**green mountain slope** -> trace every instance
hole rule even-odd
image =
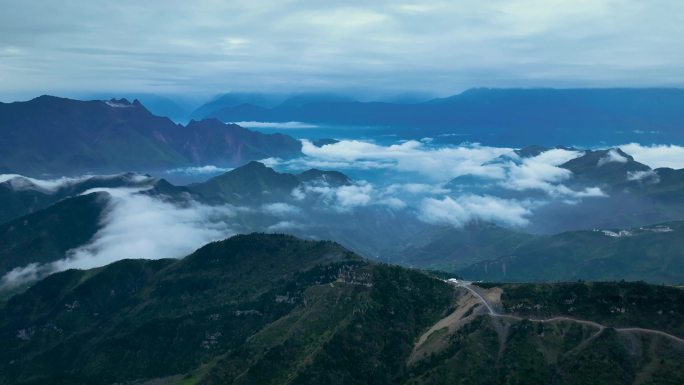
[[[326,171],[315,169],[310,169],[299,174],[281,173],[255,160],[245,165],[212,178],[204,182],[192,184],[187,186],[189,190],[210,202],[219,203],[250,204],[260,204],[265,202],[290,201],[294,198],[291,195],[292,191],[303,184],[322,185],[333,187],[338,187],[352,184],[351,179],[342,173],[335,171]]]
[[[393,261],[422,268],[438,269],[446,271],[453,271],[465,268],[475,263],[491,259],[492,255],[505,255],[511,252],[524,243],[535,238],[535,236],[501,227],[493,224],[482,222],[474,222],[466,225],[462,228],[456,228],[449,226],[433,228],[415,235],[406,245],[402,245],[393,251]]]
[[[48,263],[64,258],[67,250],[80,246],[91,239],[100,227],[100,220],[108,200],[108,193],[100,192],[66,199],[48,208],[0,225],[0,277],[14,268],[26,266],[31,263]]]
[[[182,260],[126,260],[88,271],[71,270],[48,277],[12,299],[0,311],[0,384],[112,384],[116,383],[181,384],[509,384],[525,383],[584,384],[598,379],[602,383],[677,383],[684,376],[678,365],[684,358],[684,345],[665,335],[619,329],[626,326],[657,328],[681,337],[684,323],[681,318],[684,296],[683,290],[638,284],[512,285],[491,285],[475,288],[506,314],[488,316],[482,303],[467,289],[456,287],[419,271],[368,263],[334,243],[303,241],[290,236],[251,234],[209,244]],[[534,321],[531,317],[570,313],[577,317],[590,317],[608,326],[598,329],[590,323]],[[630,306],[633,301],[651,301],[650,307]],[[573,299],[577,312],[569,308],[568,298]],[[618,314],[609,310],[626,308]]]
[[[294,175],[285,173],[279,173],[257,161],[252,161],[246,165],[212,178],[205,182],[194,184],[187,186],[191,191],[201,195],[211,201],[238,203],[257,203],[282,199],[288,196],[296,186],[300,183]]]
[[[578,231],[538,237],[521,245],[505,256],[477,263],[459,271],[465,278],[500,281],[569,281],[581,279],[590,280],[642,280],[659,283],[684,283],[684,222],[669,222],[664,224],[622,231]]]
[[[626,334],[610,329],[604,329],[599,333],[596,328],[571,321],[546,323],[523,320],[501,319],[488,319],[482,316],[473,320],[453,334],[446,336],[447,342],[444,349],[413,365],[412,376],[405,384],[482,384],[587,384],[675,384],[684,380],[681,364],[684,354],[681,344],[659,336]]]
[[[31,179],[17,175],[4,182],[0,183],[0,223],[8,221],[46,208],[64,199],[78,195],[94,188],[117,188],[121,187],[142,188],[157,187],[161,184],[169,184],[164,180],[132,173],[122,173],[113,175],[93,176],[77,179],[51,182],[39,181],[35,183]]]

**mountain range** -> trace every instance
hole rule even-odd
[[[2,166],[24,175],[71,175],[87,173],[105,173],[129,171],[155,171],[178,167],[199,166],[210,164],[226,167],[234,167],[252,160],[273,157],[287,158],[300,155],[301,143],[288,136],[280,134],[268,135],[248,130],[233,124],[226,125],[216,120],[191,121],[187,126],[176,124],[167,118],[153,115],[137,100],[132,102],[122,99],[82,101],[46,96],[41,96],[28,102],[0,103],[0,148]]]
[[[572,168],[577,180],[571,179],[569,185],[597,185],[610,194],[610,198],[599,197],[540,210],[532,219],[535,226],[550,228],[574,227],[583,222],[586,227],[539,234],[525,229],[508,228],[482,221],[473,221],[460,228],[419,222],[410,208],[397,209],[380,205],[361,206],[351,210],[341,209],[335,198],[339,192],[363,187],[340,172],[312,169],[298,174],[280,173],[258,162],[253,162],[202,182],[178,187],[162,179],[130,174],[82,178],[47,186],[42,182],[17,176],[0,184],[0,191],[5,198],[0,203],[5,236],[0,241],[3,250],[1,274],[33,263],[46,264],[65,258],[68,250],[84,245],[101,229],[111,201],[108,192],[80,195],[103,188],[127,188],[182,208],[197,203],[219,208],[227,205],[238,208],[237,216],[229,218],[233,229],[240,232],[262,231],[291,233],[305,238],[332,239],[363,255],[404,265],[454,272],[466,278],[505,281],[547,281],[629,279],[660,283],[684,283],[684,268],[681,250],[683,210],[681,173],[676,170],[662,169],[651,170],[623,153],[625,161],[598,166],[597,162],[615,149],[588,151],[562,166]],[[621,194],[629,196],[632,202],[651,202],[640,207],[635,204],[623,217],[616,208],[625,202]],[[628,181],[629,170],[654,173],[656,179]],[[601,226],[609,222],[620,226]],[[615,207],[614,199],[621,199]]]
[[[680,272],[684,271],[684,222],[678,221],[630,229],[612,230],[574,231],[535,237],[520,243],[498,258],[478,262],[457,273],[469,278],[491,281],[525,282],[532,281],[611,280],[640,280],[662,283],[681,282]]]
[[[347,176],[341,173],[324,171],[312,169],[298,175],[286,173],[280,173],[256,161],[252,161],[244,166],[212,178],[204,182],[189,185],[188,188],[211,201],[234,203],[252,203],[261,204],[267,202],[276,202],[289,200],[293,190],[304,182],[311,183],[318,180],[338,186],[352,183]]]
[[[639,89],[499,89],[477,88],[449,97],[414,103],[362,102],[344,99],[309,97],[298,103],[262,103],[252,98],[230,98],[223,104],[220,98],[198,109],[195,116],[214,117],[226,122],[254,121],[279,122],[294,121],[325,125],[352,126],[371,126],[391,129],[387,132],[420,138],[424,137],[457,134],[461,140],[476,141],[490,145],[511,146],[522,146],[532,143],[555,145],[559,143],[572,143],[580,145],[611,144],[638,142],[684,144],[684,137],[680,128],[684,120],[684,90],[663,88]]]
[[[530,223],[524,230],[534,233],[556,233],[566,231],[599,228],[627,228],[670,221],[680,220],[684,218],[684,171],[670,168],[652,168],[635,160],[632,156],[617,148],[595,150],[582,150],[579,156],[557,166],[571,172],[563,181],[562,188],[581,192],[594,191],[594,193],[573,201],[571,205],[563,201],[552,202],[536,209],[530,217]],[[502,198],[523,200],[533,198],[542,199],[547,194],[541,189],[512,189],[485,178],[471,175],[465,175],[453,179],[444,185],[455,195],[464,194],[476,194],[496,196]],[[520,165],[526,160],[552,149],[542,146],[528,146],[516,151],[521,154],[521,159],[514,159],[504,156],[498,160],[504,163],[511,162]]]

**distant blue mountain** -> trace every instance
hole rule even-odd
[[[273,106],[262,106],[245,103],[225,107],[208,114],[225,122],[246,121],[268,121],[275,122],[296,121],[332,125],[348,125],[390,127],[394,130],[424,136],[456,133],[464,135],[464,139],[496,145],[521,146],[531,143],[538,143],[542,145],[571,144],[586,145],[623,143],[629,141],[648,143],[660,142],[684,144],[684,90],[668,88],[621,89],[492,89],[481,88],[468,90],[458,95],[419,103],[359,102],[355,101],[308,98],[305,103],[283,103]]]
[[[276,94],[257,93],[237,92],[232,92],[217,96],[208,102],[195,109],[191,114],[191,118],[196,119],[201,119],[223,109],[235,107],[245,104],[247,104],[263,108],[271,108],[276,106],[281,103],[286,99],[286,95]]]
[[[273,93],[263,93],[231,92],[219,96],[199,107],[191,114],[192,118],[197,119],[205,118],[213,115],[222,110],[232,108],[256,107],[262,109],[269,109],[277,107],[282,108],[290,108],[301,107],[308,104],[325,102],[329,103],[348,102],[354,102],[355,100],[347,96],[333,93],[297,93],[293,94]]]
[[[331,93],[298,93],[290,96],[277,106],[281,108],[301,107],[314,103],[343,103],[356,102],[356,100],[348,96]]]

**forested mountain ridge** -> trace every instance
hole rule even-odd
[[[290,236],[251,234],[209,244],[182,260],[126,260],[98,269],[84,271],[72,270],[54,274],[9,300],[0,312],[0,382],[17,384],[126,383],[152,380],[164,384],[318,384],[323,383],[394,384],[583,383],[596,380],[595,361],[604,363],[599,378],[605,384],[640,381],[655,384],[681,381],[681,373],[673,369],[684,357],[684,344],[662,334],[616,329],[626,327],[659,328],[681,338],[684,291],[637,284],[511,285],[455,286],[420,271],[369,263],[331,242],[302,241]],[[541,322],[536,319],[568,314],[609,325],[599,330],[591,324],[567,320]],[[649,308],[630,306],[647,289]],[[490,301],[504,316],[491,315],[487,309]],[[643,349],[633,347],[636,340]]]

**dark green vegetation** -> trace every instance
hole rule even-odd
[[[0,103],[0,152],[4,166],[24,175],[39,175],[44,173],[62,175],[72,175],[87,172],[109,172],[157,170],[194,165],[212,164],[226,166],[237,166],[250,160],[271,157],[288,157],[300,155],[301,143],[288,136],[279,134],[267,135],[251,131],[233,124],[226,125],[216,120],[191,121],[187,126],[177,125],[167,118],[155,116],[137,101],[130,103],[124,99],[107,101],[79,101],[48,96],[42,96],[27,102]]]
[[[254,203],[259,204],[265,201],[277,201],[288,197],[294,188],[300,183],[294,175],[285,173],[279,173],[261,163],[253,161],[244,166],[212,178],[205,182],[187,186],[193,191],[212,201],[238,203]]]
[[[269,202],[287,201],[292,200],[291,192],[304,183],[311,184],[323,184],[334,187],[351,184],[351,179],[342,173],[334,171],[324,171],[316,169],[310,169],[299,174],[281,173],[259,162],[253,161],[245,165],[203,182],[187,186],[189,190],[212,202],[242,204],[258,204]]]
[[[0,225],[0,276],[17,267],[23,267],[32,263],[48,263],[64,258],[66,251],[84,244],[91,239],[99,228],[101,217],[108,201],[108,193],[100,192],[66,199],[48,208]]]
[[[471,320],[453,332],[441,331],[426,340],[430,343],[445,338],[446,347],[409,364],[409,358],[421,334],[460,306],[467,293],[419,271],[368,263],[334,243],[303,241],[290,236],[252,234],[209,244],[182,260],[124,260],[102,268],[85,271],[70,270],[47,277],[23,293],[13,297],[0,312],[0,384],[91,384],[138,383],[156,378],[158,384],[503,384],[531,383],[552,384],[617,383],[662,384],[679,382],[683,375],[680,364],[684,358],[684,347],[660,335],[624,333],[607,329],[598,335],[590,326],[568,323],[541,324],[522,320],[491,318],[476,308],[465,315]],[[572,291],[581,305],[578,315],[600,315],[600,322],[664,328],[675,334],[683,330],[682,311],[683,291],[640,284],[605,284],[604,290],[578,283]],[[536,285],[505,285],[503,299],[507,310],[517,303],[544,303],[543,309],[556,309],[562,314],[568,289]],[[609,304],[595,299],[612,298],[611,287],[627,302],[642,292],[654,306],[628,309],[616,319],[603,311]]]
[[[504,291],[501,300],[506,313],[545,318],[553,316],[563,316],[591,320],[612,327],[636,327],[657,329],[680,337],[684,337],[684,297],[682,288],[651,285],[641,282],[577,282],[575,283],[540,284],[500,284]]]
[[[483,384],[543,384],[616,384],[680,384],[684,379],[684,372],[681,367],[684,357],[683,344],[655,335],[618,332],[612,329],[605,329],[598,333],[598,328],[570,321],[546,323],[481,316],[471,321],[456,332],[445,337],[448,343],[445,349],[418,362],[412,367],[411,378],[405,384]]]
[[[408,355],[415,335],[441,315],[451,302],[454,293],[448,286],[423,274],[402,269],[369,265],[334,243],[301,241],[289,236],[250,235],[210,244],[181,261],[122,261],[100,269],[88,271],[69,271],[53,275],[9,301],[0,315],[0,356],[2,380],[8,383],[105,383],[186,373],[209,364],[205,376],[210,384],[213,378],[222,383],[240,373],[241,382],[278,383],[278,378],[318,379],[316,383],[349,370],[352,363],[336,360],[339,354],[361,364],[371,352],[377,360],[352,369],[346,376],[364,375],[376,380],[368,383],[387,383],[401,375],[402,362],[397,353]],[[339,366],[337,372],[323,369],[330,365]],[[305,363],[318,361],[307,371]],[[313,368],[319,368],[315,378]]]
[[[621,232],[617,230],[606,233],[602,231],[578,231],[538,237],[517,247],[502,257],[478,263],[457,272],[468,279],[479,279],[491,281],[569,281],[581,279],[588,280],[642,280],[650,282],[679,284],[684,283],[684,222],[670,222],[664,224],[633,229]]]
[[[131,173],[124,173],[115,175],[103,176],[95,176],[56,183],[54,187],[46,188],[24,177],[18,176],[0,184],[0,223],[8,221],[46,208],[64,199],[78,195],[94,188],[143,187],[154,186],[161,181],[151,178],[145,177]]]
[[[534,239],[533,235],[523,233],[501,227],[496,225],[483,222],[472,222],[459,229],[448,226],[415,235],[411,241],[401,247],[395,252],[398,257],[394,262],[413,265],[421,267],[449,271],[456,271],[467,267],[475,263],[487,260],[493,255],[506,255],[525,242]]]

